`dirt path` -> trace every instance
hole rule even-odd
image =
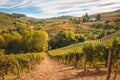
[[[87,72],[87,74],[82,72],[83,71],[75,69],[72,67],[68,67],[64,65],[60,64],[53,60],[46,54],[45,57],[44,61],[38,66],[36,70],[32,71],[26,75],[21,79],[19,80],[105,80],[105,76],[102,75],[105,75],[105,72],[101,72],[100,74],[96,74],[95,72]],[[119,78],[118,80],[120,80]]]

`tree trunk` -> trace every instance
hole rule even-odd
[[[83,66],[84,72],[86,72],[87,68],[87,60],[86,53],[84,53],[84,68]]]
[[[112,49],[109,49],[108,61],[108,65],[107,76],[106,80],[110,80],[111,71],[112,65],[112,58],[113,56]]]

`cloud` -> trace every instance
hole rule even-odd
[[[115,10],[120,9],[119,3],[120,5],[120,0],[108,0],[110,1],[106,0],[33,0],[35,1],[31,0],[15,0],[17,1],[9,0],[3,0],[1,1],[0,2],[0,10],[12,13],[12,12],[23,13],[29,16],[39,18],[46,18],[58,16],[65,15],[77,16],[81,16],[87,12],[89,14],[94,14],[98,13],[107,12]]]

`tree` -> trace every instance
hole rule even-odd
[[[7,54],[14,53],[20,53],[20,52],[22,49],[22,43],[18,40],[14,40],[10,41],[7,45],[5,49],[5,53]]]
[[[83,22],[88,22],[89,21],[89,17],[87,13],[86,13],[84,17],[83,15]]]
[[[3,34],[3,38],[5,41],[5,46],[6,48],[7,44],[13,40],[16,40],[21,41],[22,37],[18,32],[12,32],[10,33],[5,33]]]
[[[48,36],[46,32],[42,31],[35,31],[33,35],[32,42],[32,49],[36,50],[37,51],[46,51],[48,48]]]
[[[72,44],[76,43],[75,42],[75,36],[73,32],[68,31],[64,31],[60,33],[59,33],[56,38],[57,40],[57,46],[60,47],[66,46]]]
[[[3,37],[3,36],[0,35],[0,49],[3,49],[5,46],[5,41]]]
[[[79,34],[75,34],[74,32],[68,31],[64,31],[60,32],[55,38],[52,38],[49,42],[50,46],[52,46],[52,48],[57,48],[69,45],[81,42],[84,42],[85,41],[85,37],[83,35]]]
[[[15,23],[15,25],[17,32],[21,33],[20,34],[27,30],[27,25],[23,23]]]
[[[76,36],[75,34],[76,43],[83,42],[85,41],[85,37],[83,35],[77,34]]]
[[[17,32],[10,32],[12,33],[4,34],[3,36],[5,40],[6,44],[5,48],[5,52],[6,54],[13,53],[17,53],[21,51],[21,47],[22,43],[21,44],[22,36]]]
[[[99,15],[96,15],[96,18],[98,21],[101,20],[101,14],[97,14]]]
[[[25,31],[22,35],[22,39],[23,49],[26,53],[27,52],[32,50],[32,46],[31,42],[32,42],[33,31]]]
[[[26,31],[23,35],[23,40],[22,38],[23,46],[23,50],[26,52],[39,51],[43,51],[47,50],[48,46],[48,36],[46,32],[42,31]]]

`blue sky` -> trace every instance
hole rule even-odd
[[[60,16],[64,15],[77,16],[77,17],[81,16],[87,12],[89,14],[94,14],[99,13],[112,11],[120,9],[120,0],[0,0],[0,11],[10,13],[19,13],[24,14],[31,17],[40,18],[47,18]]]

